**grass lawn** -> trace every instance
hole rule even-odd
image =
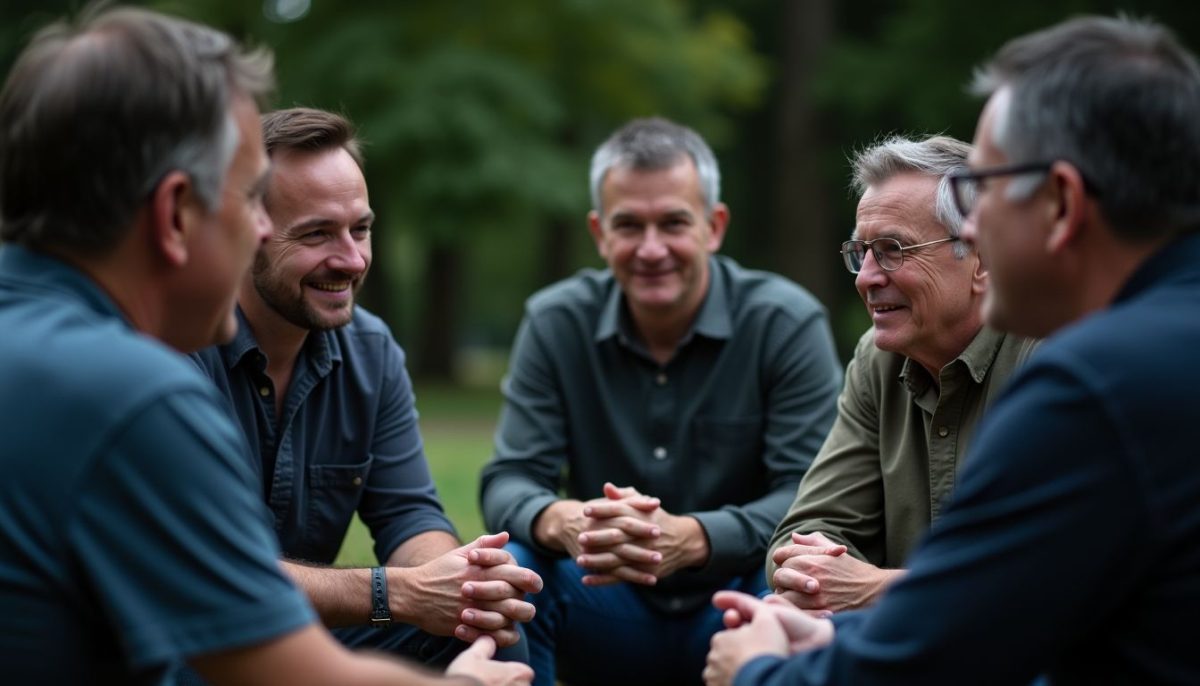
[[[464,541],[470,540],[485,532],[477,502],[477,490],[480,469],[491,456],[492,437],[500,406],[499,386],[484,388],[465,388],[417,382],[415,384],[421,429],[426,453],[440,497],[448,515]],[[369,532],[356,517],[339,554],[337,564],[343,566],[368,566],[376,564]]]

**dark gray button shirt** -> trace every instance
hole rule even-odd
[[[666,611],[686,611],[707,603],[713,589],[761,565],[768,541],[832,423],[842,376],[824,310],[809,293],[779,276],[743,269],[727,258],[712,257],[710,289],[694,324],[667,365],[661,366],[650,357],[629,320],[622,293],[609,271],[586,270],[531,297],[513,349],[493,458],[483,471],[481,490],[483,514],[489,530],[507,530],[518,540],[536,547],[531,530],[536,516],[563,493],[584,500],[600,497],[605,480],[659,497],[668,512],[696,516],[708,536],[712,556],[704,569],[679,573],[642,592],[650,603]]]

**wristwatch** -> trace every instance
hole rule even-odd
[[[372,610],[370,618],[371,625],[378,628],[388,627],[392,621],[388,600],[386,571],[384,567],[374,567],[371,571]]]

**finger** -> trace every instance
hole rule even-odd
[[[610,482],[606,482],[602,488],[604,494],[608,499],[616,500],[641,495],[633,486],[625,487],[618,487]]]
[[[478,582],[502,582],[510,585],[524,593],[536,593],[541,591],[543,587],[543,581],[537,573],[529,569],[512,564],[506,564],[482,568]],[[476,583],[475,580],[467,583]]]
[[[586,586],[595,587],[605,586],[620,583],[621,579],[611,574],[587,574],[582,577],[581,582]]]
[[[508,542],[509,536],[507,532],[501,532],[496,534],[485,534],[480,536],[474,540],[460,547],[459,550],[464,550],[468,552],[468,557],[470,551],[481,548],[500,548]]]
[[[742,616],[743,620],[751,620],[762,603],[757,597],[736,591],[721,590],[715,593],[712,599],[712,604],[719,610],[735,610]]]
[[[472,607],[468,607],[461,612],[459,618],[464,625],[487,631],[497,631],[511,626],[513,622],[507,617],[500,613]]]
[[[657,524],[647,521],[639,516],[635,517],[625,516],[608,519],[607,521],[610,525],[618,529],[627,535],[636,538],[658,538],[661,534],[661,527]]]
[[[657,498],[647,499],[644,495],[636,498],[613,501],[590,502],[585,505],[583,512],[585,516],[600,519],[606,519],[619,516],[629,516],[643,518],[650,512],[659,507],[659,502]]]
[[[468,551],[467,560],[472,564],[487,567],[503,564],[515,563],[515,559],[509,552],[499,548],[478,548]]]
[[[477,635],[469,639],[472,643],[462,654],[470,654],[479,659],[489,659],[494,655],[496,647],[496,643],[490,636],[484,635]]]
[[[607,572],[626,563],[621,558],[614,553],[610,552],[602,552],[594,554],[582,554],[576,557],[576,563],[581,567],[590,571]]]
[[[727,609],[722,614],[722,621],[725,627],[731,629],[736,628],[742,625],[743,619],[740,613],[736,610],[732,609]]]
[[[604,585],[612,582],[605,579],[599,579],[594,583],[589,577],[599,576],[606,577],[612,577],[618,580],[645,586],[653,586],[657,584],[657,577],[651,572],[626,565],[613,568],[603,575],[584,575],[584,584],[591,586],[598,585]]]
[[[506,599],[498,601],[483,601],[473,602],[471,606],[483,611],[496,613],[508,618],[510,622],[529,622],[535,617],[536,609],[533,604],[519,599]]]
[[[820,593],[820,584],[817,579],[789,567],[780,567],[774,573],[772,578],[777,588],[809,594]]]
[[[618,528],[609,527],[593,530],[585,531],[579,534],[577,540],[581,545],[595,548],[611,546],[629,541],[631,536]],[[602,520],[607,524],[611,520]]]
[[[651,566],[660,564],[663,558],[662,553],[658,551],[633,544],[621,544],[613,548],[612,552],[627,562],[637,565],[647,565]]]
[[[793,532],[791,536],[793,543],[814,548],[818,550],[814,554],[823,554],[833,556],[838,556],[847,552],[847,546],[840,544],[834,542],[820,532],[816,532],[805,534]]]
[[[503,629],[496,631],[486,631],[473,627],[460,624],[455,628],[454,636],[460,640],[470,643],[476,642],[485,637],[491,639],[496,647],[507,647],[516,644],[520,639],[520,634],[514,629]]]
[[[845,553],[847,549],[845,545],[818,546],[801,545],[788,545],[776,549],[772,556],[773,561],[779,565],[785,564],[789,560],[798,557],[809,555],[823,555],[835,557],[839,556]]]

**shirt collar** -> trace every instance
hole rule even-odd
[[[323,331],[310,331],[300,354],[300,360],[307,359],[320,376],[326,376],[331,370],[334,362],[342,362],[342,354],[333,329]],[[260,367],[261,372],[265,367],[265,358],[242,310],[239,304],[236,309],[238,327],[234,339],[220,347],[221,356],[227,369],[232,369],[241,363],[252,352],[261,353],[256,362]]]
[[[681,346],[697,334],[714,339],[728,339],[732,334],[732,323],[730,313],[727,277],[715,256],[708,256],[709,286],[699,312],[692,325],[681,341]],[[638,340],[626,307],[623,292],[614,279],[598,321],[594,341],[598,343],[620,334],[628,340]]]
[[[16,244],[0,245],[0,279],[10,278],[25,287],[32,287],[71,295],[85,304],[95,312],[119,319],[132,329],[132,325],[113,299],[88,275],[71,264],[51,255],[26,248]]]
[[[1005,338],[1004,334],[984,325],[964,350],[943,369],[947,369],[956,364],[961,363],[975,383],[981,383],[986,376]],[[910,358],[906,358],[899,376],[913,395],[919,395],[925,391],[933,381],[926,369]]]

